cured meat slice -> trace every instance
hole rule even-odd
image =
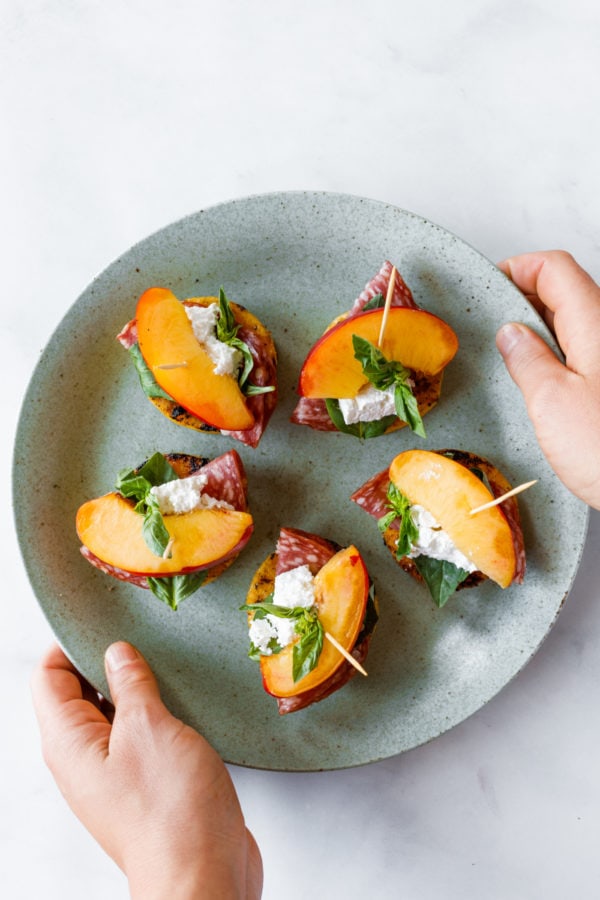
[[[132,319],[125,325],[116,337],[116,338],[123,347],[128,350],[136,344],[138,340],[137,323],[135,319]]]
[[[146,576],[129,572],[114,566],[101,560],[84,545],[79,548],[82,556],[95,567],[105,574],[110,575],[118,579],[143,588],[148,588],[148,581]]]
[[[314,576],[337,551],[339,547],[332,542],[313,534],[300,530],[282,527],[276,549],[277,557],[276,575],[279,575],[303,565],[308,565],[312,574]]]
[[[325,400],[314,398],[301,397],[293,411],[291,416],[290,421],[296,424],[309,426],[315,430],[333,432],[338,430],[329,415],[326,405]]]
[[[390,480],[389,475],[389,470],[385,469],[371,478],[351,495],[350,499],[359,505],[366,512],[378,520],[389,512],[387,493]]]
[[[251,374],[252,383],[260,388],[270,385],[276,385],[276,359],[272,343],[251,328],[241,327],[237,336],[248,345],[254,361],[254,367]],[[254,424],[251,428],[244,431],[224,431],[223,433],[249,446],[256,447],[274,411],[278,401],[277,390],[266,393],[252,395],[246,398],[246,403],[254,419]]]
[[[370,280],[354,303],[350,311],[350,315],[354,315],[362,311],[364,307],[374,296],[381,294],[386,297],[393,266],[391,262],[386,260],[377,274]],[[411,291],[397,271],[391,303],[392,306],[405,307],[420,309],[414,299]]]
[[[247,498],[247,479],[243,463],[237,451],[232,449],[224,454],[209,461],[200,470],[208,478],[204,491],[208,495],[228,503],[235,509],[239,511],[246,511],[248,507]]]

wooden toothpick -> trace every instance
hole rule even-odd
[[[167,559],[171,558],[172,554],[172,548],[174,544],[174,539],[175,538],[171,537],[168,542],[163,552],[162,557],[163,559]]]
[[[493,507],[500,504],[505,500],[527,489],[537,483],[538,479],[536,479],[522,484],[512,489],[500,496],[480,506],[470,510],[470,515],[473,515],[482,511]]]
[[[175,369],[188,366],[187,360],[182,362],[167,364],[158,364],[153,367],[154,369],[167,370]]]
[[[388,286],[381,325],[377,345],[379,349],[382,349],[385,330],[386,329],[388,317],[394,290],[397,271],[394,266],[391,271],[389,284]]]
[[[364,676],[369,675],[366,671],[351,654],[342,647],[342,646],[329,632],[325,631],[324,634],[327,639],[344,657],[352,666]]]

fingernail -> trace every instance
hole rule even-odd
[[[105,657],[107,668],[114,673],[127,664],[139,659],[139,655],[137,651],[131,644],[122,641],[114,643],[108,647]]]
[[[499,350],[503,356],[507,356],[524,336],[523,330],[517,323],[507,323],[500,328],[496,337],[496,343]]]

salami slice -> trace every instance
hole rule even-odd
[[[137,327],[137,323],[135,319],[131,319],[123,328],[116,337],[123,347],[128,350],[137,343],[138,339]]]
[[[262,388],[271,385],[276,386],[276,358],[272,342],[265,340],[264,336],[247,327],[240,327],[238,337],[248,345],[254,361],[254,366],[250,378],[251,383]],[[277,390],[266,393],[257,394],[247,397],[246,404],[254,418],[254,425],[249,429],[242,431],[224,431],[223,433],[251,447],[256,447],[277,405]]]
[[[300,530],[282,527],[276,549],[277,557],[276,575],[279,575],[303,565],[308,565],[314,576],[339,549],[337,545],[319,536]]]
[[[291,416],[290,421],[296,424],[309,426],[315,430],[331,432],[336,432],[338,430],[330,417],[324,399],[301,397],[293,411]]]
[[[105,574],[110,575],[120,580],[137,586],[143,588],[148,588],[148,581],[146,576],[125,571],[101,560],[85,546],[80,546],[80,552],[84,558],[95,567]]]
[[[208,478],[204,491],[208,495],[228,503],[235,509],[243,512],[248,509],[247,496],[247,479],[243,463],[237,451],[232,449],[224,454],[209,461],[202,467],[201,471]]]
[[[356,503],[370,515],[377,519],[381,518],[389,512],[387,493],[390,480],[389,477],[389,469],[385,469],[371,478],[351,495],[350,499]]]
[[[386,297],[392,270],[392,263],[386,260],[379,271],[367,284],[352,306],[350,313],[352,315],[360,313],[366,304],[377,294],[381,294]],[[405,307],[420,309],[414,299],[411,291],[397,271],[391,303],[392,306]]]

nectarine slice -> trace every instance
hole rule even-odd
[[[336,553],[315,576],[316,607],[322,625],[348,652],[353,648],[364,620],[369,590],[369,577],[360,553],[353,545]],[[277,654],[261,657],[260,663],[265,691],[277,697],[289,697],[310,690],[327,681],[344,662],[344,656],[325,639],[318,662],[313,670],[297,682],[293,682],[292,669],[293,643]],[[274,570],[274,562],[270,558],[265,562]]]
[[[429,451],[410,450],[396,456],[389,469],[390,479],[412,504],[424,506],[447,533],[460,551],[484,574],[505,589],[512,581],[516,570],[516,558],[510,526],[500,505],[470,516],[471,510],[493,499],[493,495],[481,480],[461,464],[446,456]]]
[[[354,356],[352,336],[358,335],[377,345],[383,314],[383,309],[376,309],[343,320],[323,334],[310,351],[301,370],[299,381],[299,393],[304,397],[337,399],[354,397],[367,382],[360,363]],[[429,375],[436,375],[450,362],[459,347],[455,332],[442,320],[427,311],[401,307],[390,308],[381,351],[387,359],[401,362],[406,368]]]
[[[196,337],[183,305],[170,290],[154,287],[143,293],[138,302],[136,314],[139,348],[158,384],[178,403],[191,413],[210,425],[223,430],[245,430],[253,425],[254,420],[236,378],[230,375],[215,374],[213,361]],[[176,368],[159,368],[166,365]]]
[[[223,561],[240,551],[252,533],[253,521],[250,513],[218,508],[195,510],[186,514],[162,516],[165,526],[173,540],[171,558],[164,559],[154,554],[147,545],[142,534],[143,516],[134,510],[134,504],[115,491],[82,504],[77,513],[76,528],[81,542],[101,561],[131,573],[157,577],[185,573],[210,567]]]

